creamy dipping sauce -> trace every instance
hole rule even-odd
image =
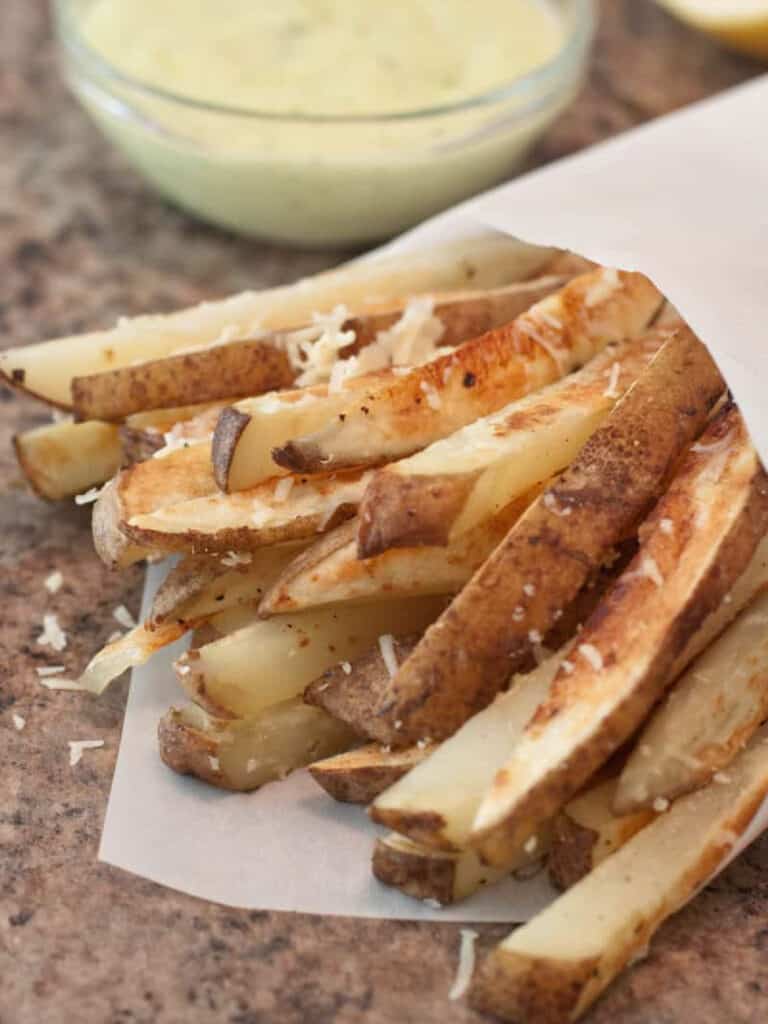
[[[181,205],[208,220],[241,232],[304,245],[358,244],[383,239],[504,178],[520,164],[530,146],[573,97],[581,82],[593,24],[588,0],[269,0],[57,0],[69,80],[103,130],[158,189]]]
[[[563,25],[555,10],[542,0],[386,0],[380,3],[351,0],[233,0],[96,0],[86,14],[81,28],[85,41],[119,70],[149,84],[200,101],[245,109],[287,114],[367,115],[408,111],[457,102],[492,90],[551,60],[563,44]]]

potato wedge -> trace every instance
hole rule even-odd
[[[622,846],[655,817],[655,812],[649,808],[621,815],[614,812],[613,805],[618,783],[617,778],[603,780],[572,799],[554,819],[551,842],[548,854],[548,870],[553,883],[563,890],[569,888]]]
[[[156,457],[129,467],[118,474],[103,490],[94,508],[92,530],[95,550],[103,562],[112,568],[123,567],[145,558],[152,549],[161,553],[173,550],[172,546],[163,546],[161,538],[151,538],[148,543],[141,537],[135,540],[127,535],[124,526],[133,517],[152,512],[166,503],[170,505],[214,492],[215,486],[210,465],[210,445],[203,441],[193,442],[189,446],[169,451],[166,457]],[[228,550],[236,546],[230,543]]]
[[[467,426],[406,459],[391,464],[376,472],[367,490],[360,508],[359,554],[366,559],[394,547],[446,544],[497,513],[500,509],[567,467],[668,337],[662,332],[653,331],[634,341],[610,345],[577,372]]]
[[[215,479],[221,490],[230,492],[249,489],[265,480],[289,472],[274,461],[272,451],[297,433],[314,430],[334,419],[348,404],[350,394],[370,386],[373,379],[389,379],[386,371],[375,378],[371,376],[354,377],[344,381],[337,392],[329,393],[326,385],[320,385],[263,395],[244,400],[224,410],[217,423],[212,442],[212,459]]]
[[[456,349],[400,376],[394,383],[372,388],[361,395],[330,425],[310,435],[296,438],[274,452],[276,462],[294,471],[305,472],[338,467],[377,464],[408,455],[574,370],[611,342],[635,336],[644,329],[662,300],[654,286],[642,275],[602,269],[575,278],[561,290],[540,301],[510,324],[464,343]]]
[[[560,661],[560,655],[555,655],[529,673],[516,678],[506,693],[500,695],[486,708],[471,718],[449,739],[444,741],[429,757],[376,799],[368,812],[373,820],[430,849],[456,851],[466,848],[476,812],[497,770],[506,759],[539,704],[546,696]],[[510,859],[510,864],[517,855],[517,850]]]
[[[293,437],[313,432],[330,424],[349,405],[348,391],[371,385],[374,381],[370,375],[346,377],[335,391],[327,395],[324,388],[303,389],[295,393],[242,401],[233,407],[235,411],[225,414],[214,439],[213,458],[217,482],[224,491],[235,491],[251,487],[276,473],[272,449],[283,445]],[[564,285],[569,277],[551,276],[490,291],[437,297],[430,321],[442,326],[441,347],[452,347],[470,338],[512,320],[532,304]],[[354,332],[356,341],[340,354],[356,352],[374,342],[379,332],[394,327],[402,314],[398,311],[351,318],[343,323],[342,330]],[[295,408],[285,409],[283,403],[290,401],[292,405],[299,399],[302,403]]]
[[[140,625],[105,646],[92,658],[78,680],[80,685],[94,694],[101,694],[111,682],[127,670],[145,663],[162,648],[177,641],[186,631],[184,626],[175,622],[169,622],[156,629],[149,629],[144,625]]]
[[[286,352],[269,341],[247,339],[176,354],[73,378],[71,382],[72,405],[76,416],[81,419],[120,420],[136,412],[230,399],[291,386],[296,375]]]
[[[433,738],[445,738],[493,697],[537,641],[547,634],[559,611],[568,608],[590,572],[620,539],[630,534],[664,487],[675,462],[701,428],[723,388],[722,379],[705,348],[689,331],[674,333],[560,478],[539,496],[424,638],[393,680],[376,713],[390,724],[399,719],[403,742],[412,742],[428,731]]]
[[[344,302],[357,312],[370,311],[412,294],[462,288],[491,288],[532,276],[556,255],[553,250],[526,245],[507,236],[488,234],[435,247],[353,262],[290,285],[241,294],[170,314],[123,319],[112,329],[7,350],[0,354],[0,379],[62,408],[71,409],[71,379],[131,365],[135,361],[156,359],[194,346],[211,344],[228,336],[245,337],[260,329],[288,327],[308,321],[315,312],[327,311]]]
[[[540,706],[508,760],[501,768],[478,810],[471,841],[490,863],[501,863],[542,821],[551,817],[638,727],[671,680],[670,672],[694,632],[720,603],[752,557],[768,526],[768,481],[736,408],[725,407],[688,453],[671,486],[643,526],[639,552],[584,627],[571,660],[559,668],[547,700]]]
[[[487,522],[481,523],[448,548],[402,548],[390,550],[374,558],[362,560],[357,557],[358,519],[349,521],[323,537],[293,561],[265,595],[260,607],[263,614],[268,615],[333,603],[356,602],[401,596],[456,593],[497,546],[529,503],[527,494]]]
[[[698,658],[675,684],[664,701],[647,722],[623,771],[616,795],[616,811],[623,813],[652,805],[658,799],[670,800],[704,785],[718,772],[726,768],[768,715],[768,596],[762,595]]]
[[[284,778],[293,771],[306,765],[316,758],[340,752],[355,743],[354,734],[345,726],[318,709],[309,707],[295,698],[270,707],[254,717],[240,719],[216,719],[194,704],[170,709],[158,724],[159,755],[169,767],[180,774],[191,775],[220,788],[238,791],[252,791],[269,782]]]
[[[118,429],[113,425],[100,422],[73,423],[65,421],[43,425],[14,436],[13,443],[19,465],[30,486],[39,497],[50,500],[59,500],[73,497],[107,481],[116,473],[121,464],[122,452]]]
[[[370,744],[313,763],[308,766],[313,778],[335,801],[367,805],[428,755],[431,749],[429,745],[418,746],[394,751],[376,744]]]
[[[380,635],[403,632],[405,628],[422,628],[438,614],[443,602],[437,598],[420,598],[346,608],[341,612],[331,608],[314,610],[256,622],[221,639],[182,656],[175,665],[178,680],[190,697],[213,714],[223,717],[248,717],[270,705],[296,696],[328,667],[343,660],[357,657],[375,643]]]
[[[475,974],[469,996],[472,1006],[510,1021],[530,1021],[539,1024],[564,1024],[578,1019],[625,966],[644,949],[661,923],[691,898],[707,882],[747,828],[768,790],[768,732],[762,730],[734,763],[729,784],[713,785],[680,799],[531,921],[516,930],[495,949]]]
[[[139,413],[129,416],[119,427],[121,443],[123,448],[123,461],[125,465],[151,458],[155,453],[167,445],[168,439],[174,442],[210,440],[223,405],[221,402],[200,404]]]
[[[485,885],[497,882],[514,870],[527,866],[532,862],[532,857],[521,850],[520,861],[508,870],[502,870],[484,865],[473,851],[454,853],[425,848],[393,832],[376,840],[372,860],[372,870],[375,877],[385,885],[399,890],[410,897],[446,906],[467,898]]]
[[[195,554],[213,554],[231,551],[253,551],[272,544],[306,540],[334,526],[354,514],[368,482],[368,474],[362,470],[308,478],[286,477],[270,480],[252,489],[231,494],[205,494],[198,498],[169,503],[143,514],[123,515],[119,522],[119,531],[137,546],[164,551],[180,551]],[[202,490],[206,483],[202,472],[197,480]]]
[[[193,557],[184,558],[172,569],[156,593],[147,623],[149,628],[156,628],[172,621],[191,629],[199,622],[231,608],[242,606],[255,607],[273,582],[295,558],[301,547],[290,543],[244,553],[230,552],[220,559]]]

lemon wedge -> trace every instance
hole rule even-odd
[[[682,20],[717,38],[730,47],[755,56],[768,59],[768,0],[659,0],[660,4]]]

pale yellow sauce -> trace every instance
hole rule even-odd
[[[496,89],[552,59],[563,45],[564,28],[558,14],[542,0],[248,0],[94,0],[85,14],[81,27],[86,42],[118,69],[146,83],[194,99],[227,106],[280,113],[363,115],[405,111],[453,103]]]

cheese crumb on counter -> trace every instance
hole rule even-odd
[[[44,585],[47,591],[52,595],[58,592],[63,584],[63,576],[60,571],[56,570],[44,579]]]
[[[80,762],[83,752],[87,750],[97,749],[104,746],[104,740],[81,740],[68,742],[69,750],[69,763],[71,767],[74,767]]]
[[[475,943],[478,937],[478,933],[472,929],[462,928],[461,933],[461,941],[459,955],[459,962],[455,979],[448,998],[453,1001],[460,999],[465,995],[469,987],[475,967]]]
[[[51,613],[46,613],[43,617],[43,631],[38,637],[36,641],[39,646],[51,646],[55,651],[59,652],[65,649],[67,645],[67,639],[66,635],[59,625],[57,614]]]
[[[12,719],[14,726],[17,731],[21,731],[25,728],[26,724],[26,719],[22,716],[16,713],[12,713]]]
[[[127,608],[122,604],[113,609],[113,617],[118,623],[126,629],[136,629],[137,623]]]

